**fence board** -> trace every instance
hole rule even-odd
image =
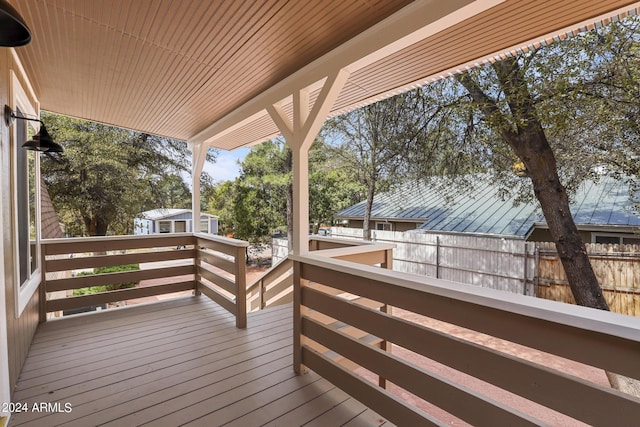
[[[586,246],[594,272],[611,311],[632,316],[640,316],[640,247],[636,245],[588,244]],[[538,277],[539,283],[537,297],[568,303],[576,304],[570,288],[564,270],[555,250],[555,245],[551,243],[539,243],[540,254],[538,266]]]

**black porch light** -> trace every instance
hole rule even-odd
[[[32,140],[27,141],[21,146],[26,149],[30,150],[50,153],[51,152],[63,152],[63,148],[55,142],[48,132],[44,124],[40,119],[30,118],[15,114],[9,106],[6,104],[4,108],[5,122],[8,127],[14,119],[33,121],[39,122],[41,125],[39,132],[34,135]]]
[[[0,46],[5,47],[16,47],[28,44],[31,40],[31,32],[22,18],[16,10],[5,0],[0,0]]]

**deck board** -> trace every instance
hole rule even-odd
[[[234,318],[203,295],[83,315],[44,323],[38,330],[13,397],[14,401],[32,403],[49,402],[71,403],[71,413],[34,412],[14,414],[10,426],[132,426],[137,425],[166,426],[189,425],[196,426],[235,425],[239,426],[268,425],[341,425],[380,426],[385,420],[313,372],[298,376],[292,370],[292,309],[287,305],[248,314],[248,329],[236,329]]]

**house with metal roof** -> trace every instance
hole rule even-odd
[[[134,234],[138,235],[162,233],[171,233],[190,232],[194,231],[193,220],[193,213],[191,209],[160,208],[143,212],[138,217],[134,219]],[[218,217],[207,213],[200,213],[200,232],[213,234],[217,234],[218,230]]]
[[[467,233],[479,235],[489,235],[534,241],[552,241],[544,217],[536,200],[526,203],[516,203],[515,197],[504,197],[496,185],[489,180],[477,179],[468,191],[453,187],[443,191],[443,186],[417,182],[408,183],[393,190],[375,196],[371,214],[372,230],[385,230],[400,231],[417,230],[444,233]],[[604,174],[598,181],[587,180],[577,190],[572,205],[572,215],[586,243],[613,243],[640,244],[640,217],[634,210],[627,183]],[[365,205],[363,201],[338,213],[336,217],[348,221],[349,227],[362,228]]]

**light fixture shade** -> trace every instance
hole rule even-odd
[[[0,0],[0,46],[9,47],[16,47],[28,44],[31,40],[31,32],[17,11],[5,0]]]
[[[37,134],[33,136],[33,139],[26,142],[21,147],[31,150],[43,152],[63,152],[63,148],[55,142],[48,132],[44,124],[42,124],[40,130]]]

